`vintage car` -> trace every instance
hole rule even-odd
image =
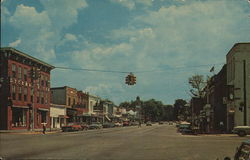
[[[150,121],[149,120],[146,124],[146,126],[152,126],[152,122]]]
[[[242,142],[241,146],[236,148],[236,152],[234,156],[234,160],[250,160],[250,139],[247,140],[243,142]],[[231,158],[229,157],[225,157],[224,160],[231,160]]]
[[[177,133],[178,132],[182,133],[183,131],[191,129],[191,123],[187,122],[181,122],[178,127],[177,129]]]
[[[78,124],[69,123],[69,124],[65,126],[61,126],[63,127],[61,128],[63,132],[70,132],[75,131],[79,131],[83,130],[82,126]]]
[[[99,129],[103,128],[102,124],[99,122],[96,122],[92,123],[91,126],[90,124],[88,129]]]
[[[106,128],[111,128],[115,127],[115,123],[111,122],[107,122],[101,125],[103,126],[101,127]]]
[[[235,128],[231,131],[236,134],[237,134],[242,137],[248,135],[250,135],[250,126],[238,126],[234,127]]]

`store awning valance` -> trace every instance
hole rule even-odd
[[[42,108],[38,108],[39,109],[37,110],[44,111],[48,112],[49,110],[50,109]]]
[[[26,106],[20,106],[12,105],[12,107],[16,108],[20,108],[27,109],[30,107]]]

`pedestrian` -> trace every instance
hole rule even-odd
[[[44,122],[43,124],[43,134],[45,134],[46,130],[46,126]]]
[[[141,127],[141,121],[139,121],[138,128]]]

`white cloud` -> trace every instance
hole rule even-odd
[[[67,33],[65,36],[65,39],[68,41],[76,41],[77,39],[77,37],[75,35]]]
[[[56,38],[56,33],[53,32],[51,28],[51,22],[46,12],[44,11],[39,13],[34,7],[32,7],[26,6],[22,4],[17,6],[16,10],[13,15],[9,18],[9,23],[19,30],[20,32],[19,36],[22,41],[18,41],[18,48],[27,53],[46,61],[55,59],[55,53],[53,49],[53,45]]]
[[[50,26],[51,22],[46,12],[44,12],[38,13],[34,7],[24,6],[26,5],[20,4],[22,5],[18,5],[15,12],[13,16],[10,17],[10,23],[14,25],[17,28],[24,30],[31,30],[44,28]]]
[[[9,44],[10,47],[16,47],[21,43],[21,39],[17,39],[17,40]]]
[[[120,4],[125,7],[126,7],[131,10],[136,8],[136,6],[140,4],[144,6],[145,7],[151,6],[153,1],[154,0],[109,0],[112,2]]]
[[[193,2],[186,5],[178,6],[163,7],[156,11],[151,11],[144,15],[137,17],[131,21],[128,28],[123,28],[118,30],[114,30],[108,37],[111,39],[121,41],[121,43],[109,45],[91,44],[87,45],[81,50],[73,52],[72,60],[84,68],[121,70],[126,71],[137,71],[144,70],[148,71],[155,70],[165,70],[169,72],[154,72],[151,74],[139,74],[138,90],[134,93],[140,93],[145,95],[146,86],[153,86],[159,90],[171,90],[173,94],[186,95],[184,90],[188,88],[187,80],[189,76],[195,73],[204,74],[209,74],[209,67],[205,68],[185,68],[178,70],[171,70],[172,67],[189,66],[194,66],[203,64],[215,64],[225,62],[225,56],[227,52],[234,43],[241,41],[249,41],[249,37],[243,32],[239,30],[239,26],[246,31],[250,31],[247,27],[249,23],[245,21],[246,13],[242,10],[241,6],[236,3],[227,4],[227,1],[209,1],[205,2]],[[152,95],[148,90],[147,97],[152,96],[157,91],[152,91]],[[174,91],[174,87],[178,87],[181,89]],[[139,29],[133,26],[144,26]],[[174,96],[168,93],[168,96]],[[168,77],[172,77],[170,80]],[[163,87],[161,86],[167,84]]]
[[[45,9],[53,24],[53,26],[60,30],[61,29],[69,26],[77,22],[78,10],[84,8],[86,8],[88,5],[86,1],[84,0],[74,0],[74,2],[67,0],[40,0],[40,2],[44,5]]]

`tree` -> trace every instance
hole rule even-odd
[[[180,116],[182,116],[181,111],[182,111],[184,107],[187,103],[185,100],[181,99],[177,99],[176,101],[175,99],[174,110],[174,120],[180,120],[179,117]]]
[[[197,74],[193,76],[188,79],[188,81],[192,88],[190,91],[191,94],[196,97],[201,97],[203,93],[203,90],[205,86],[205,83],[203,75],[199,75]]]

